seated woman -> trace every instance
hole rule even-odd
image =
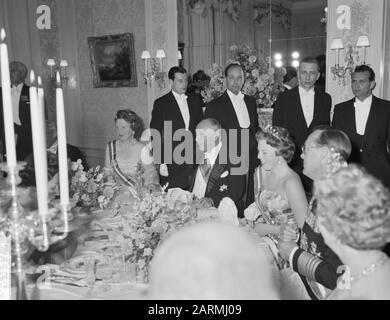
[[[308,208],[308,204],[300,178],[288,165],[293,157],[295,150],[295,146],[287,130],[283,128],[269,126],[263,131],[259,131],[256,136],[258,141],[259,158],[262,164],[255,171],[255,202],[246,209],[246,217],[250,216],[252,221],[258,219],[254,229],[262,236],[270,235],[278,237],[284,225],[288,224],[296,229],[303,226]]]
[[[325,242],[339,257],[344,265],[339,271],[340,275],[337,284],[337,288],[327,299],[390,299],[390,259],[381,250],[390,240],[390,194],[380,181],[370,175],[362,168],[352,164],[342,169],[331,178],[317,181],[314,186],[318,203],[317,212],[318,218],[317,223]]]
[[[139,140],[143,131],[143,123],[141,118],[134,112],[128,109],[124,110],[120,110],[116,113],[115,122],[117,139],[109,142],[106,149],[105,160],[105,168],[115,176],[118,180],[125,185],[130,186],[135,185],[141,178],[143,186],[150,187],[159,184],[158,174],[154,165],[153,160],[150,154],[150,150],[142,143]]]

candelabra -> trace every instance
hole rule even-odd
[[[22,189],[17,188],[21,181],[19,175],[19,171],[23,169],[26,164],[19,161],[17,167],[10,168],[4,164],[0,164],[0,170],[8,173],[6,182],[10,187],[6,190],[1,190],[0,196],[6,200],[1,202],[10,206],[1,208],[9,215],[0,216],[0,230],[7,236],[11,238],[12,265],[14,274],[16,279],[16,300],[27,300],[24,266],[24,256],[29,251],[29,242],[37,249],[43,252],[48,250],[51,244],[61,240],[65,239],[69,231],[67,213],[70,208],[61,207],[62,217],[62,224],[55,229],[51,228],[51,224],[56,218],[58,209],[52,210],[50,214],[46,216],[42,216],[36,211],[26,212],[20,202],[19,198],[22,193]]]

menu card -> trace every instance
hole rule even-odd
[[[10,237],[5,236],[3,232],[0,232],[0,300],[11,300],[11,241]]]

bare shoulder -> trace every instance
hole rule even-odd
[[[288,170],[284,176],[282,182],[282,186],[285,191],[285,192],[292,191],[296,191],[297,188],[303,188],[301,180],[298,174],[291,169],[292,170]]]

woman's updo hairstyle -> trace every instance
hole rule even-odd
[[[115,121],[122,119],[128,123],[130,124],[130,128],[134,131],[134,138],[138,141],[140,138],[144,129],[144,125],[142,120],[136,113],[129,109],[118,110],[115,117]]]
[[[272,126],[268,125],[264,130],[259,130],[256,134],[257,141],[265,140],[267,144],[276,149],[276,155],[281,157],[288,163],[293,159],[296,148],[294,143],[287,129],[283,128],[284,127]]]

